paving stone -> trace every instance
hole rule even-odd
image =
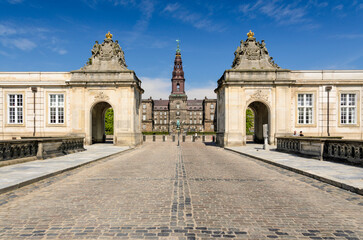
[[[147,143],[133,151],[96,162],[5,194],[0,195],[0,218],[0,239],[236,239],[363,239],[361,224],[363,222],[362,209],[363,197],[301,175],[250,158],[241,156],[217,147],[196,142],[183,143],[179,149],[174,143]]]

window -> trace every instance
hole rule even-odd
[[[177,91],[180,91],[180,85],[181,84],[177,83]]]
[[[352,94],[344,93],[345,94],[341,94],[340,103],[340,110],[341,120],[341,124],[355,124],[356,122],[356,94]]]
[[[194,112],[194,115],[196,115],[196,112]]]
[[[160,124],[162,124],[162,120],[160,120]]]
[[[198,123],[197,122],[197,120],[194,120],[194,124]]]
[[[190,112],[190,116],[192,116],[192,112]]]
[[[50,94],[49,97],[50,98],[49,105],[49,123],[54,124],[60,124],[64,123],[64,94]]]
[[[144,120],[142,121],[146,121],[146,115],[143,115],[142,119]]]
[[[202,116],[202,112],[200,112],[200,116]]]
[[[146,129],[146,125],[143,125],[143,129],[145,130]]]
[[[143,113],[146,113],[146,109],[143,109]]]
[[[176,115],[179,116],[180,114],[180,112],[176,112]]]
[[[211,125],[211,129],[214,130],[214,125]]]
[[[167,114],[167,112],[164,112],[165,117]]]
[[[160,116],[161,115],[164,113],[160,112]]]
[[[202,124],[202,120],[200,120],[200,124]]]
[[[177,103],[176,108],[179,109],[180,107],[179,103],[178,105]]]
[[[8,123],[11,124],[22,124],[23,122],[23,95],[21,94],[9,94],[8,97],[8,112],[9,110],[8,119]]]
[[[190,120],[190,124],[194,123],[193,122],[191,118]]]
[[[143,109],[146,109],[146,104],[143,104]]]
[[[214,104],[211,104],[210,107],[212,109],[214,109]]]
[[[157,120],[155,120],[154,123],[157,124]]]
[[[211,114],[210,117],[213,122],[214,120],[214,114]]]
[[[301,124],[312,124],[313,122],[313,94],[298,94],[298,123]]]
[[[167,124],[167,120],[164,120],[164,124]]]

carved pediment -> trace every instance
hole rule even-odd
[[[278,65],[274,63],[273,58],[269,56],[264,39],[260,42],[256,41],[256,38],[253,38],[254,34],[250,31],[247,35],[248,37],[246,41],[241,41],[240,45],[235,52],[235,57],[232,65],[232,69],[241,69],[245,70],[247,69],[251,70],[266,69],[281,69]]]
[[[91,51],[93,55],[89,59],[87,63],[81,70],[90,71],[115,70],[113,71],[122,70],[127,70],[127,66],[125,60],[124,53],[117,40],[114,42],[112,39],[112,34],[106,34],[106,38],[102,44],[100,44],[96,41]]]

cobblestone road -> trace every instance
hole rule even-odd
[[[121,238],[148,239],[216,239],[220,238],[255,239],[363,239],[363,197],[288,171],[211,146],[200,143],[183,143],[181,148],[177,148],[174,143],[148,143],[133,151],[88,165],[84,167],[39,182],[0,196],[0,239],[117,239]]]

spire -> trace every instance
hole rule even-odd
[[[180,54],[180,40],[176,40],[177,44],[176,54]]]
[[[184,87],[185,78],[184,80],[184,74],[181,56],[180,45],[180,40],[176,40],[177,42],[177,46],[174,64],[174,67],[172,75],[172,94],[185,94]]]

